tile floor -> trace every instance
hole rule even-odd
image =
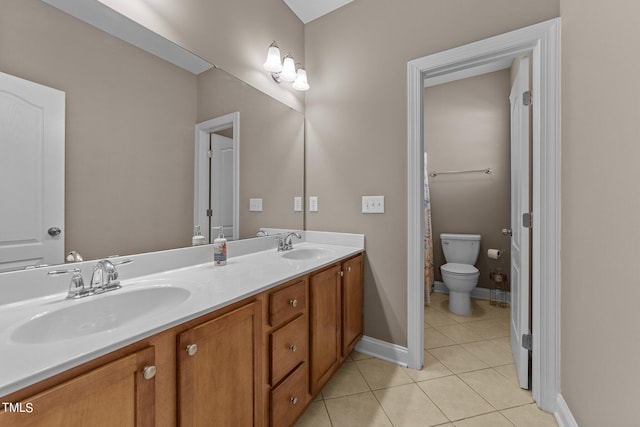
[[[488,301],[473,300],[473,316],[467,317],[452,314],[447,310],[448,296],[443,294],[432,294],[431,306],[425,307],[425,365],[421,371],[408,369],[356,352],[352,353],[299,420],[295,427],[348,427],[389,426],[396,427],[413,426],[500,427],[505,426],[558,427],[553,415],[538,410],[529,392],[519,388],[511,354],[509,335],[509,309],[491,306]]]

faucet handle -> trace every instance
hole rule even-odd
[[[81,270],[80,268],[73,268],[75,269],[63,270],[53,270],[48,272],[48,275],[54,276],[72,273],[71,281],[70,282],[68,292],[67,299],[76,299],[93,293],[93,290],[89,288],[86,288],[84,282]]]

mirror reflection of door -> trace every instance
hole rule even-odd
[[[210,233],[209,240],[210,244],[218,235],[218,228],[213,228],[223,226],[224,236],[229,239],[233,239],[233,173],[234,157],[233,148],[232,129],[227,130],[210,134],[210,151],[211,155],[209,165],[210,182],[209,201],[209,230],[214,230]],[[225,136],[227,131],[231,131],[231,136]]]
[[[64,262],[64,160],[65,138],[65,93],[58,90],[0,72],[0,272],[18,269],[39,264],[58,264]]]

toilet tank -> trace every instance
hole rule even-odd
[[[481,237],[479,234],[458,234],[444,233],[440,235],[441,243],[446,261],[449,263],[457,263],[473,265],[476,263],[479,254]]]

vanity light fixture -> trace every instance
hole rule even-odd
[[[283,81],[292,82],[292,87],[296,90],[305,91],[309,89],[309,85],[307,79],[306,71],[300,63],[296,64],[293,58],[289,52],[281,62],[280,50],[275,40],[269,47],[266,61],[263,65],[263,68],[267,71],[271,73],[273,80],[280,84]]]

